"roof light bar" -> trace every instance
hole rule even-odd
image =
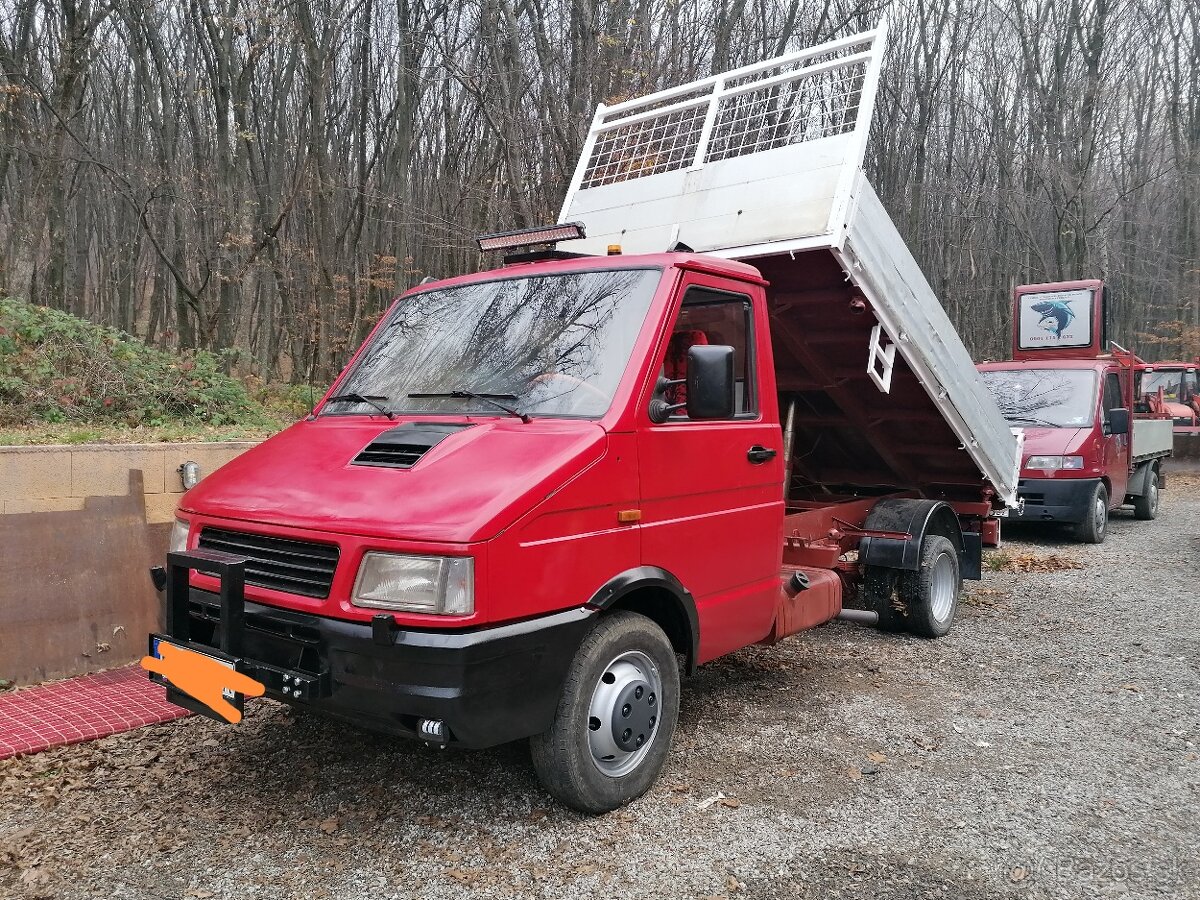
[[[485,252],[539,244],[554,243],[560,241],[584,238],[586,236],[584,223],[573,222],[477,236],[478,249]]]

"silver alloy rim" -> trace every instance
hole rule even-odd
[[[1159,500],[1159,491],[1156,477],[1152,477],[1149,492],[1149,498],[1150,502],[1149,507],[1151,514],[1156,512]]]
[[[640,651],[627,651],[614,658],[605,668],[594,690],[587,723],[589,746],[594,764],[604,774],[614,778],[627,774],[639,765],[652,747],[659,729],[659,711],[662,706],[662,680],[659,670],[649,656]],[[625,718],[637,719],[638,715],[628,707],[637,703],[643,720],[636,734],[629,732],[628,739],[636,743],[640,736],[643,742],[632,749],[623,748],[618,740],[625,732]],[[644,717],[648,714],[652,717],[647,722]]]
[[[1102,535],[1105,533],[1107,520],[1107,509],[1105,497],[1102,495],[1097,495],[1094,510],[1095,530],[1097,535]]]
[[[932,615],[937,622],[944,622],[951,612],[957,590],[957,585],[955,581],[953,560],[948,553],[943,552],[938,557],[933,566],[930,583]]]

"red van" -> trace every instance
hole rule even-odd
[[[1010,514],[1011,520],[1071,524],[1079,541],[1099,543],[1106,539],[1109,511],[1129,503],[1137,519],[1152,519],[1157,515],[1160,489],[1166,484],[1163,461],[1173,453],[1170,418],[1141,415],[1133,417],[1135,383],[1143,363],[1132,354],[1113,344],[1112,353],[1102,353],[1105,293],[1104,283],[1094,280],[1027,285],[1015,289],[1013,362],[979,364],[982,378],[1009,424],[1024,430],[1024,444],[1018,491],[1024,506]]]

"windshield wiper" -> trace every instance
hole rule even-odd
[[[463,390],[453,390],[442,392],[410,393],[406,396],[411,399],[435,399],[439,398],[468,399],[478,400],[500,409],[512,416],[519,418],[522,422],[527,424],[532,421],[530,416],[513,407],[497,402],[501,400],[519,400],[515,394],[495,393],[479,393]]]
[[[1007,416],[1008,421],[1018,423],[1051,428],[1064,427],[1052,422],[1032,416]]]
[[[391,420],[395,418],[395,414],[377,401],[387,402],[390,398],[380,395],[365,395],[351,392],[336,395],[327,399],[325,403],[342,402],[352,402],[370,405]]]

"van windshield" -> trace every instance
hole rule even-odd
[[[1140,394],[1144,396],[1156,393],[1161,388],[1164,392],[1164,399],[1172,401],[1180,400],[1181,389],[1184,373],[1180,370],[1158,370],[1143,373],[1141,377]]]
[[[1039,427],[1091,427],[1094,418],[1098,380],[1096,371],[1084,369],[1020,369],[1016,370],[994,370],[981,372],[985,384],[997,403],[1004,418],[1012,424]]]
[[[399,303],[336,391],[340,401],[327,403],[321,415],[377,414],[380,406],[393,413],[497,414],[497,400],[525,415],[598,418],[608,410],[662,274],[660,269],[606,270],[495,280],[412,294]],[[457,396],[414,397],[425,393]],[[354,402],[369,397],[374,403]]]

